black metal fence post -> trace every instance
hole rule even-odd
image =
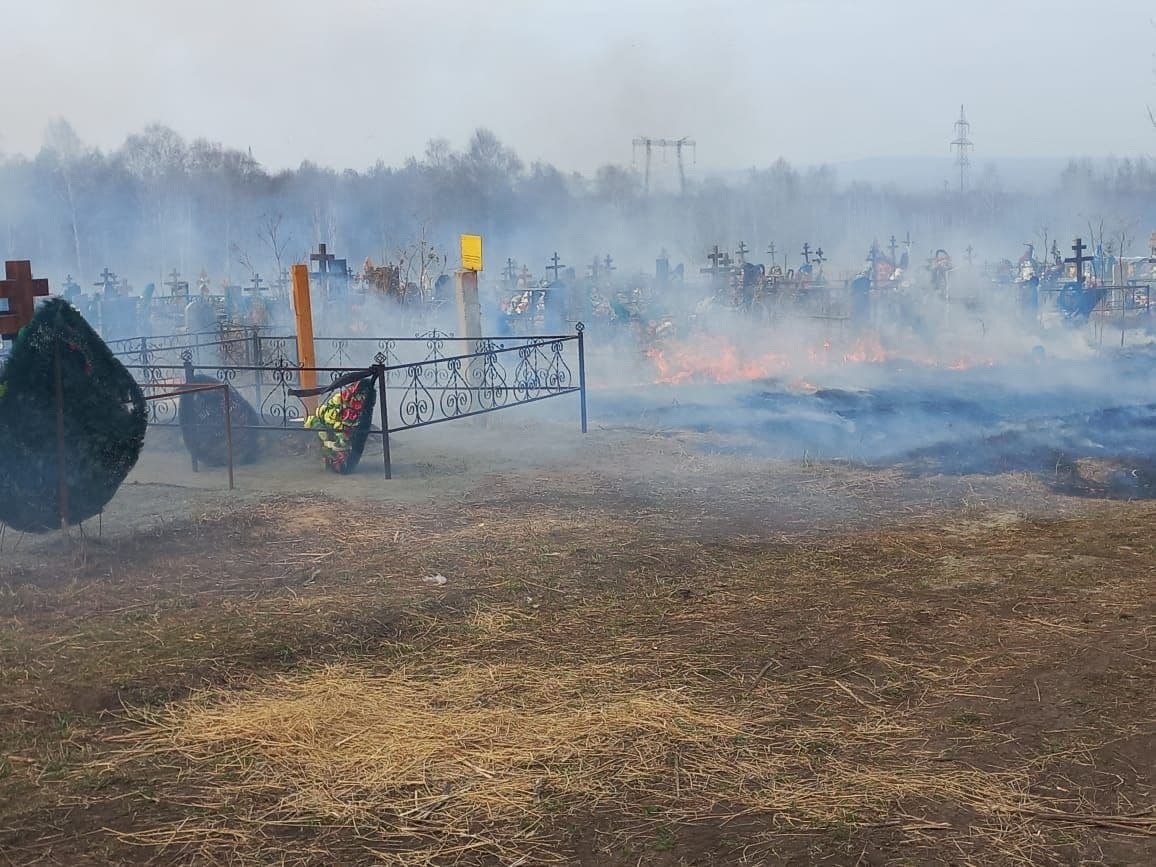
[[[387,398],[386,375],[383,365],[378,365],[376,374],[378,381],[383,449],[384,473],[387,480],[392,478],[390,439]]]
[[[578,348],[579,386],[580,398],[581,432],[586,434],[588,429],[586,379],[584,341],[584,324],[580,322],[576,325]]]
[[[190,384],[194,382],[195,370],[191,355],[191,351],[187,350],[183,360],[185,379],[186,384]],[[194,454],[190,450],[191,467],[193,473],[199,472],[199,463]],[[180,402],[181,398],[177,397],[177,416],[179,421]]]

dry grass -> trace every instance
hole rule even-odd
[[[0,596],[0,610],[14,626],[12,648],[0,638],[0,673],[11,697],[0,710],[40,739],[45,719],[90,685],[117,700],[114,709],[58,736],[77,751],[53,773],[37,741],[14,744],[15,777],[41,802],[4,813],[6,838],[37,855],[72,845],[75,863],[151,858],[163,863],[652,864],[854,860],[871,845],[878,860],[1034,863],[1090,858],[1122,838],[1116,861],[1134,860],[1154,833],[1149,776],[1134,750],[1150,743],[1152,609],[1155,505],[1079,504],[1078,521],[1024,517],[1013,497],[991,501],[960,484],[950,507],[935,504],[937,489],[897,498],[895,476],[809,466],[770,490],[763,478],[723,479],[706,466],[670,489],[634,491],[628,479],[496,481],[463,507],[391,510],[333,505],[331,501],[275,500],[246,511],[247,525],[225,515],[99,557],[133,567],[63,584],[46,572]],[[879,526],[874,512],[888,508],[903,521]],[[451,578],[444,588],[420,582],[437,571]],[[61,830],[45,845],[41,830],[52,822]]]
[[[121,839],[208,858],[251,856],[260,861],[284,849],[278,833],[287,827],[343,829],[362,841],[364,851],[389,864],[445,863],[470,853],[522,864],[562,859],[552,832],[558,822],[611,812],[628,816],[644,804],[656,823],[722,821],[746,815],[772,819],[777,829],[864,826],[891,823],[915,831],[951,828],[907,813],[934,805],[969,811],[997,837],[1015,813],[1047,806],[1029,794],[1028,773],[983,771],[949,760],[928,744],[928,733],[912,715],[869,706],[845,684],[835,683],[855,700],[848,708],[831,705],[823,723],[790,717],[795,687],[774,687],[727,701],[676,676],[656,683],[644,667],[607,661],[545,667],[536,660],[475,665],[448,658],[436,664],[407,665],[388,671],[342,665],[251,683],[240,690],[210,690],[147,717],[124,759],[177,764],[177,780],[198,809],[194,816]],[[495,614],[482,615],[492,629]]]

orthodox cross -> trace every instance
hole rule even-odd
[[[106,293],[114,291],[117,284],[117,275],[105,267],[100,275],[101,280],[92,285],[102,288]]]
[[[34,311],[36,297],[49,295],[48,280],[43,278],[33,279],[30,260],[18,260],[5,262],[6,278],[0,282],[0,335],[14,335],[31,321]]]
[[[1075,255],[1064,259],[1064,264],[1075,264],[1076,268],[1076,282],[1081,285],[1085,282],[1083,264],[1090,261],[1094,257],[1082,255],[1087,248],[1079,236],[1075,241],[1071,248]]]
[[[613,260],[609,253],[607,254],[603,262],[603,267],[606,272],[608,277],[616,270],[616,266],[613,264]]]
[[[811,256],[812,252],[810,247],[809,242],[805,242],[802,249],[801,253],[804,258],[806,266],[811,264]]]
[[[889,245],[890,257],[892,262],[896,262],[896,252],[898,245],[895,235],[893,234],[889,240]]]
[[[749,252],[749,248],[744,244],[746,243],[740,240],[736,253],[740,264],[745,264],[746,260],[746,253]]]
[[[557,252],[555,251],[551,259],[551,265],[547,266],[546,271],[553,271],[554,275],[554,282],[558,282],[560,272],[565,266],[560,264],[560,258]]]
[[[769,246],[767,252],[771,259],[771,263],[772,267],[776,265],[776,254],[777,252],[775,243],[772,241]]]
[[[261,290],[263,287],[263,283],[262,279],[258,273],[254,273],[250,287],[247,287],[247,290],[259,295]]]

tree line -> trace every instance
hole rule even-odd
[[[166,126],[151,125],[107,153],[84,143],[65,120],[48,127],[42,148],[34,156],[0,155],[0,229],[6,258],[31,258],[40,272],[90,285],[105,266],[137,281],[160,281],[174,268],[190,280],[203,269],[216,281],[244,282],[260,271],[268,282],[290,262],[301,261],[322,241],[357,268],[364,258],[425,268],[427,257],[452,269],[456,234],[473,231],[486,237],[489,270],[494,274],[509,256],[539,275],[553,251],[581,272],[591,257],[611,253],[619,263],[642,269],[664,250],[693,270],[714,243],[731,250],[743,240],[761,262],[770,241],[792,266],[803,242],[824,246],[833,265],[860,262],[872,240],[911,233],[917,250],[969,245],[989,260],[1018,254],[1021,244],[1048,233],[1061,240],[1091,224],[1107,236],[1143,246],[1156,223],[1156,162],[1148,158],[1071,162],[1047,189],[1014,190],[991,171],[982,172],[967,194],[941,189],[914,192],[892,185],[842,183],[830,167],[799,169],[780,159],[765,167],[692,181],[685,192],[644,192],[639,172],[625,165],[606,165],[587,177],[540,161],[527,163],[488,129],[477,129],[461,150],[440,139],[397,167],[380,162],[365,170],[338,170],[303,161],[295,170],[269,171],[248,153],[203,139],[188,141]]]

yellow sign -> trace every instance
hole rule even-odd
[[[462,270],[470,271],[483,271],[482,239],[480,235],[461,234],[460,240]]]

